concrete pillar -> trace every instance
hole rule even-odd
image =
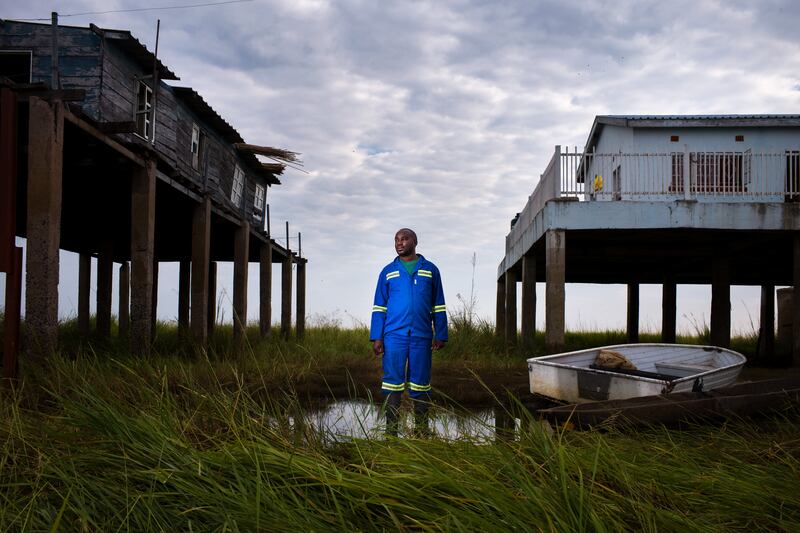
[[[506,305],[505,314],[505,338],[507,343],[512,344],[517,344],[517,275],[512,267],[505,273],[505,301]]]
[[[247,297],[249,252],[250,226],[247,221],[243,221],[239,228],[235,231],[234,244],[233,309],[233,324],[234,342],[237,343],[244,341],[247,321]]]
[[[554,353],[562,350],[564,346],[565,326],[565,232],[561,230],[547,230],[546,235],[546,308],[545,317],[546,321],[545,340],[546,349],[548,353]]]
[[[153,290],[154,241],[155,221],[156,173],[155,160],[147,159],[144,167],[136,170],[132,175],[131,196],[131,281],[130,285],[131,295],[130,315],[131,323],[131,347],[134,355],[149,355],[151,345],[153,304],[152,300]]]
[[[284,339],[288,339],[291,327],[291,305],[292,271],[292,257],[291,253],[287,253],[287,258],[283,261],[282,268],[281,299],[281,334]]]
[[[120,338],[128,336],[130,325],[130,267],[127,261],[121,265],[119,272],[119,290],[118,313],[118,333]]]
[[[185,338],[189,330],[190,303],[191,289],[190,281],[191,277],[191,262],[188,260],[183,260],[179,262],[179,276],[178,299],[178,325],[179,337]]]
[[[710,341],[712,345],[723,347],[730,347],[731,314],[730,309],[730,281],[729,260],[726,252],[718,252],[712,260],[712,295],[710,325]]]
[[[213,261],[209,263],[208,282],[207,318],[207,330],[209,336],[213,336],[216,324],[217,308],[217,261]]]
[[[521,334],[523,346],[530,348],[533,344],[535,336],[536,310],[536,263],[535,256],[523,256],[522,293],[522,303]]]
[[[775,285],[761,285],[761,294],[759,329],[758,343],[756,351],[757,357],[763,360],[772,359],[775,353]]]
[[[90,332],[90,302],[91,280],[91,255],[87,253],[81,253],[79,256],[79,270],[78,293],[78,330],[80,335],[86,337]]]
[[[50,104],[36,97],[30,97],[29,105],[27,228],[25,315],[26,346],[31,359],[41,359],[49,355],[56,349],[58,334],[58,306],[59,254],[61,219],[64,113],[62,103]]]
[[[297,262],[296,303],[296,335],[299,340],[304,336],[305,321],[305,310],[306,288],[306,262]]]
[[[669,281],[665,281],[662,286],[662,317],[661,340],[665,343],[675,343],[676,339],[677,293],[677,287],[675,282]]]
[[[210,256],[210,240],[211,206],[210,198],[206,197],[194,208],[192,224],[191,294],[191,331],[194,341],[201,346],[206,346],[208,335],[209,270]]]
[[[790,361],[791,359],[793,333],[792,332],[793,298],[794,288],[792,287],[778,289],[776,292],[777,296],[777,323],[776,354],[781,360]]]
[[[259,317],[260,334],[263,338],[268,335],[271,327],[272,301],[272,245],[270,239],[260,246],[260,271],[259,288],[260,294]]]
[[[110,241],[106,241],[98,254],[97,265],[96,317],[96,331],[99,338],[110,338],[111,328],[112,302],[113,282],[113,268],[112,245]]]
[[[792,318],[793,322],[792,329],[792,362],[794,367],[800,367],[800,233],[794,234],[793,251],[793,309]]]
[[[505,297],[505,274],[497,280],[496,313],[496,324],[495,333],[497,337],[505,337],[506,320]]]
[[[639,343],[639,284],[635,283],[628,283],[627,288],[628,303],[627,310],[627,341],[630,343]]]
[[[158,295],[159,265],[159,261],[154,260],[153,264],[152,279],[153,279],[152,286],[151,323],[151,341],[155,340],[157,325],[157,317]]]

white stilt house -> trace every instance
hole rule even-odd
[[[726,346],[730,338],[730,284],[762,285],[762,347],[765,354],[773,352],[774,322],[774,291],[775,285],[800,285],[800,115],[718,115],[710,116],[597,116],[583,150],[556,148],[553,156],[506,238],[506,253],[498,269],[498,331],[516,339],[516,280],[523,283],[522,337],[531,339],[535,322],[535,281],[547,281],[546,338],[550,352],[564,345],[564,282],[625,283],[629,288],[628,335],[633,342],[638,338],[638,283],[661,283],[664,287],[662,335],[667,342],[675,338],[675,286],[681,283],[712,284],[711,333],[713,343]],[[795,297],[792,351],[795,363],[800,365],[800,298]]]

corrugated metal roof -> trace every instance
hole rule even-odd
[[[224,140],[232,145],[236,143],[244,143],[243,137],[226,121],[193,89],[189,87],[171,87],[177,99],[182,102],[202,120],[214,129]],[[239,151],[239,155],[246,163],[250,169],[260,175],[270,184],[280,184],[280,180],[271,172],[264,169],[261,163],[253,153]]]
[[[139,65],[145,72],[152,71],[155,58],[158,66],[158,75],[161,80],[180,80],[177,76],[148,50],[146,46],[133,36],[130,31],[102,28],[90,23],[90,29],[102,37],[107,38],[113,42],[139,63]]]
[[[711,115],[598,115],[597,119],[603,117],[628,120],[741,120],[800,119],[800,114],[715,114]]]

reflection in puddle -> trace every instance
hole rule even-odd
[[[327,440],[342,441],[354,438],[384,438],[384,421],[380,406],[364,401],[335,401],[321,409],[305,412],[305,421]],[[514,434],[520,425],[520,419],[510,417],[502,408],[477,410],[457,414],[452,411],[434,407],[430,410],[429,427],[433,437],[449,440],[469,440],[475,442],[493,442],[500,431],[509,434]],[[413,415],[405,409],[401,415],[402,420],[401,435],[410,435],[413,429]]]

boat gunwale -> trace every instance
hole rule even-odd
[[[691,381],[704,376],[745,365],[746,357],[742,354],[727,348],[709,345],[701,345],[658,343],[631,343],[605,346],[549,355],[538,358],[529,358],[525,361],[529,364],[533,363],[572,370],[582,370],[651,383],[660,384],[676,384]],[[696,348],[708,351],[727,352],[736,356],[742,360],[736,363],[707,370],[699,373],[670,380],[665,380],[626,374],[600,369],[596,369],[549,361],[550,359],[589,352],[630,346],[643,347]]]

